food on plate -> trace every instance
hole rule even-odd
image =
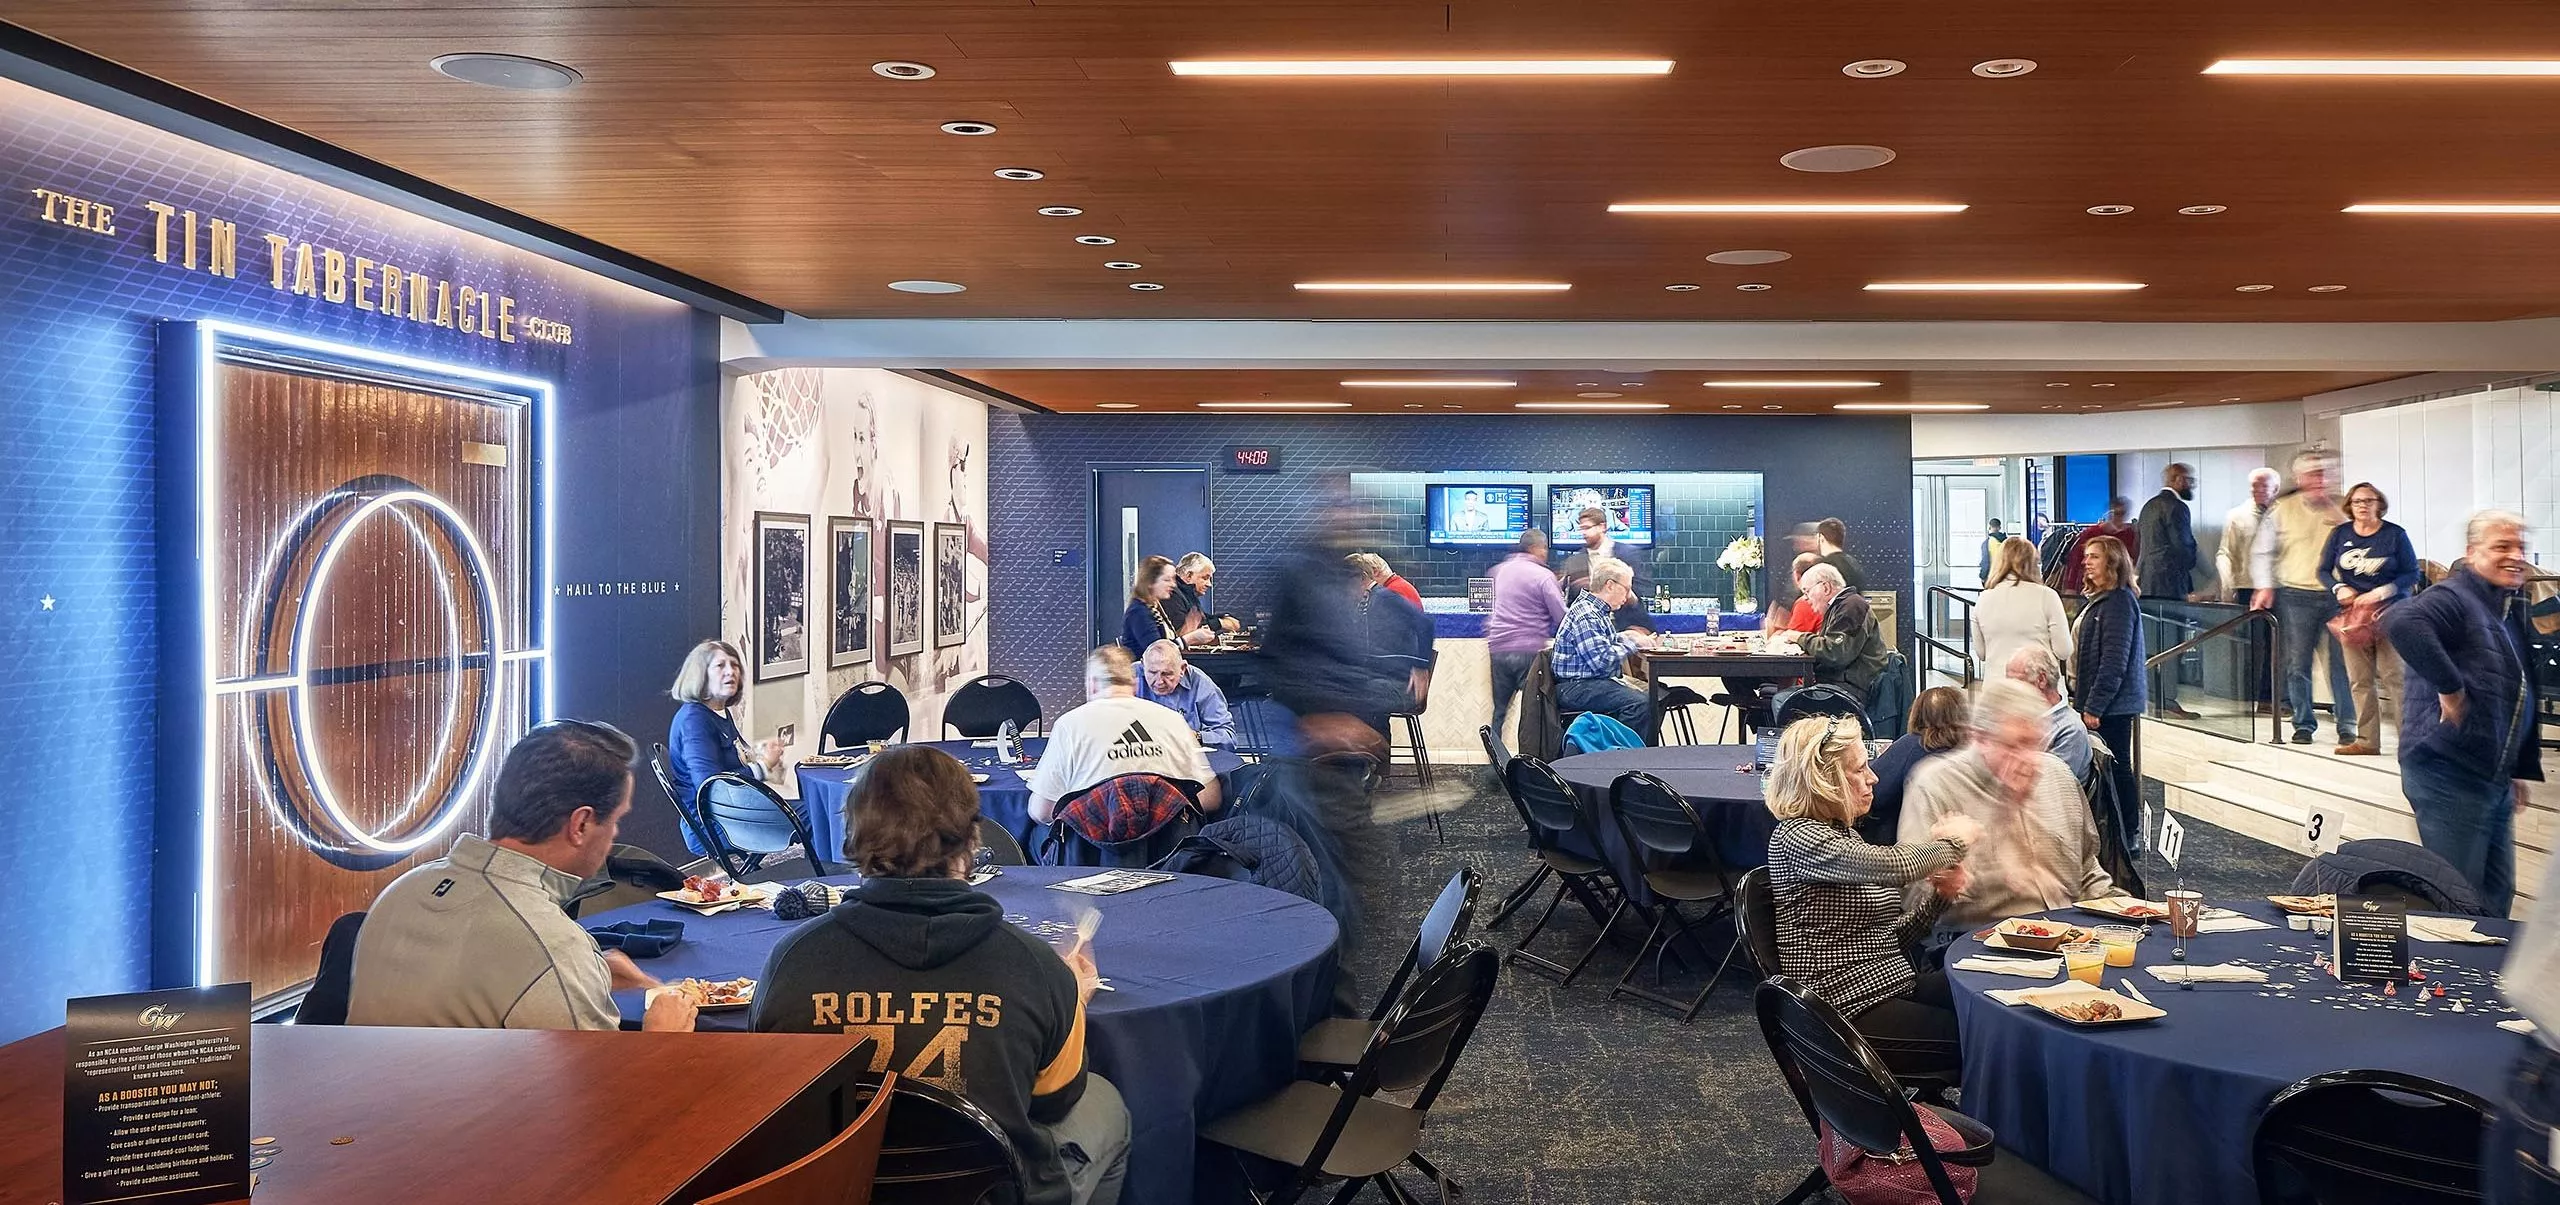
[[[2097,1022],[2119,1020],[2123,1015],[2122,1010],[2117,1004],[2104,1000],[2093,999],[2053,1006],[2052,1011],[2070,1020],[2082,1022]]]
[[[2079,902],[2078,906],[2088,910],[2130,918],[2147,919],[2163,919],[2169,917],[2169,911],[2165,905],[2127,896],[2119,896]]]
[[[677,980],[667,986],[690,997],[698,1007],[712,1008],[741,1006],[752,1003],[756,985],[755,979],[743,977],[724,981],[709,981],[693,978]]]
[[[2313,896],[2285,895],[2272,895],[2265,897],[2280,909],[2289,913],[2312,915],[2329,915],[2335,912],[2335,897],[2333,893]]]
[[[707,903],[718,902],[724,898],[734,889],[734,885],[725,880],[707,878],[700,876],[688,876],[684,882],[683,892],[697,901]]]
[[[2021,918],[2014,918],[2000,923],[1995,929],[2007,946],[2050,952],[2065,943],[2088,939],[2089,931],[2062,922]]]

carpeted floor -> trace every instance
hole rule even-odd
[[[1814,1165],[1813,1144],[1800,1112],[1773,1067],[1752,1012],[1750,974],[1738,958],[1692,1023],[1608,994],[1642,929],[1622,920],[1623,944],[1602,951],[1570,990],[1534,973],[1506,968],[1491,1007],[1430,1119],[1423,1150],[1477,1202],[1717,1205],[1777,1201]],[[1516,817],[1481,766],[1444,768],[1433,790],[1381,793],[1376,840],[1389,843],[1391,868],[1376,900],[1356,967],[1365,990],[1376,991],[1410,943],[1419,917],[1459,864],[1473,865],[1481,877],[1480,922],[1529,871]],[[2189,829],[2186,882],[2214,899],[2281,891],[2303,859],[2199,822],[2183,821]],[[1537,947],[1546,952],[1577,949],[1596,928],[1590,918],[1561,910]],[[1528,908],[1501,929],[1477,933],[1504,951],[1535,917]],[[2149,858],[2143,868],[2154,896],[2171,884],[2168,868]],[[1418,817],[1426,810],[1442,810],[1444,842]],[[1673,971],[1672,990],[1694,991],[1700,976]],[[1430,1189],[1410,1175],[1406,1181],[1426,1201]],[[2146,784],[2155,817],[2160,803],[2156,784]],[[1714,942],[1720,955],[1729,931],[1720,926]]]

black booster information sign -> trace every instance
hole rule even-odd
[[[63,1134],[65,1205],[150,1201],[154,1205],[204,1205],[249,1197],[250,985],[237,984],[74,999],[68,1002]]]
[[[2333,957],[2341,980],[2393,983],[2406,977],[2410,964],[2406,920],[2406,906],[2401,902],[2341,894],[2336,900]]]

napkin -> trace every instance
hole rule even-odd
[[[589,929],[599,948],[608,950],[619,949],[634,959],[655,957],[664,954],[682,939],[684,927],[680,921],[659,919],[642,922],[623,922]]]
[[[2535,1032],[2537,1027],[2532,1020],[2521,1018],[2497,1022],[2497,1028],[2515,1033],[2529,1035]]]
[[[1978,957],[1963,958],[1953,965],[1952,969],[2039,978],[2048,978],[2063,971],[2064,960],[2060,958],[2036,959]]]
[[[2153,976],[2165,982],[2193,982],[2262,983],[2268,981],[2265,971],[2231,964],[2216,964],[2199,966],[2157,965],[2144,968]]]
[[[2507,943],[2505,939],[2477,932],[2475,920],[2411,915],[2407,917],[2407,934],[2414,940],[2490,945]]]
[[[1985,995],[2006,1006],[2013,1007],[2031,1002],[2046,995],[2065,996],[2077,995],[2091,989],[2077,981],[2041,987],[1987,991]]]
[[[2237,932],[2273,928],[2271,924],[2242,915],[2233,914],[2226,916],[2203,916],[2198,923],[2198,932],[2210,934]]]

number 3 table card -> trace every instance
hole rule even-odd
[[[2396,982],[2406,977],[2410,964],[2405,903],[2343,894],[2337,897],[2332,955],[2339,977],[2345,981]]]

